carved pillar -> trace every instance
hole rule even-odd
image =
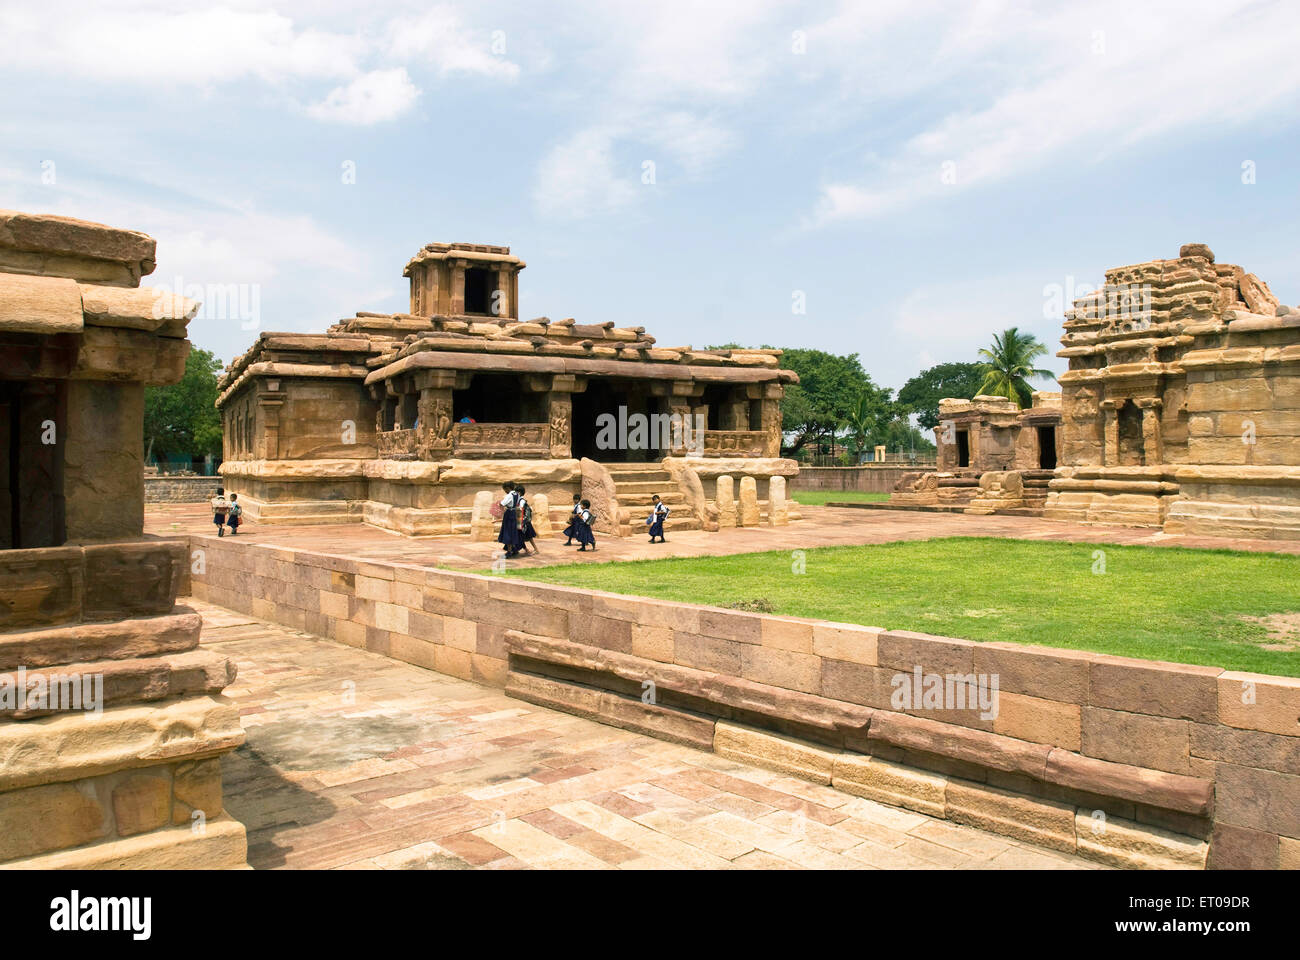
[[[1134,401],[1141,410],[1144,464],[1148,466],[1163,463],[1162,441],[1160,421],[1162,402],[1160,398],[1143,398]]]
[[[571,457],[572,397],[570,392],[553,389],[548,395],[548,419],[550,426],[550,457],[554,459],[567,459]],[[557,382],[563,378],[556,377]]]
[[[1099,405],[1103,415],[1103,436],[1102,465],[1119,465],[1120,459],[1118,417],[1118,412],[1124,401],[1107,399],[1101,401]]]
[[[419,393],[418,410],[419,426],[417,434],[417,451],[420,459],[434,459],[451,454],[451,444],[453,400],[452,392],[456,381],[456,371],[425,370],[415,374],[414,384]]]

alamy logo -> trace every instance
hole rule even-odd
[[[131,932],[135,941],[148,940],[151,935],[151,897],[82,897],[75,888],[68,897],[58,897],[51,901],[50,930],[58,932],[96,931],[101,932]]]
[[[608,412],[599,414],[596,421],[597,430],[596,445],[600,450],[640,450],[659,449],[670,450],[682,448],[695,455],[702,455],[706,423],[704,415],[656,414],[628,413],[627,406],[619,406],[617,415]]]
[[[897,673],[891,679],[891,706],[895,711],[918,710],[980,710],[980,719],[989,720],[997,718],[998,706],[999,678],[997,674],[926,674],[918,664],[912,673]]]
[[[30,681],[25,667],[19,667],[16,672],[0,675],[0,712],[35,711],[83,711],[100,715],[103,709],[103,674],[58,673],[54,674],[37,673]]]

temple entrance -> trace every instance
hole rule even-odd
[[[62,381],[34,380],[22,382],[0,382],[0,499],[0,549],[60,546],[66,539],[64,515],[63,475],[66,384]]]
[[[960,468],[966,468],[970,466],[970,453],[969,430],[957,430],[956,436],[957,456],[957,466]]]
[[[1038,451],[1038,463],[1040,469],[1055,469],[1057,465],[1056,444],[1056,434],[1055,427],[1037,427]]]
[[[657,462],[668,453],[663,427],[668,411],[662,398],[650,395],[645,384],[634,381],[590,379],[586,391],[572,394],[572,457],[585,457],[604,463]]]

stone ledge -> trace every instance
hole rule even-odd
[[[157,704],[112,707],[100,714],[65,714],[22,722],[0,724],[0,790],[82,779],[121,769],[148,766],[167,760],[194,760],[213,756],[233,750],[245,741],[237,707],[224,697],[205,695]]]
[[[71,870],[204,869],[247,869],[247,840],[244,825],[227,817],[207,821],[204,833],[194,833],[190,825],[166,828],[149,833],[2,864],[4,869],[31,870]]]
[[[73,660],[124,660],[163,654],[179,653],[198,648],[202,623],[200,616],[192,611],[158,617],[133,619],[111,623],[78,624],[19,632],[0,634],[0,671],[14,670],[22,665],[29,670],[69,663]]]

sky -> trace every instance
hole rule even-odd
[[[1057,371],[1062,303],[1102,283],[1106,268],[1177,255],[1181,243],[1200,242],[1266,280],[1284,304],[1300,303],[1300,4],[1292,2],[925,2],[772,3],[765,0],[517,3],[161,2],[0,2],[0,207],[74,216],[146,232],[158,239],[158,270],[144,282],[208,301],[189,336],[227,363],[264,331],[319,331],[354,312],[408,310],[404,263],[428,241],[506,244],[529,265],[520,278],[520,315],[644,327],[664,346],[740,343],[857,353],[875,382],[896,389],[927,365],[973,359],[994,333],[1013,325],[1035,333],[1052,351],[1044,365]]]

